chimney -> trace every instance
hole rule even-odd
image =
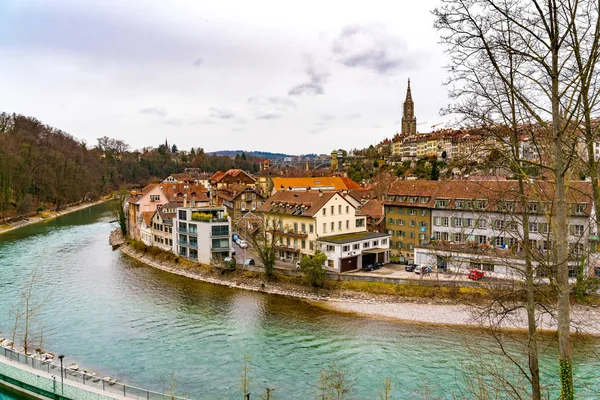
[[[186,208],[187,206],[187,194],[184,194],[183,199],[184,197],[183,203],[183,207]]]

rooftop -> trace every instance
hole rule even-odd
[[[354,233],[338,235],[320,238],[317,241],[338,244],[344,244],[358,241],[374,239],[388,237],[392,236],[386,233],[373,232],[369,232],[365,231],[365,232]]]

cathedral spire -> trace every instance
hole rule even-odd
[[[403,110],[402,125],[401,133],[409,135],[416,134],[416,118],[414,115],[414,104],[412,98],[410,83],[410,77],[408,80],[408,85],[406,94],[406,98],[403,106]]]

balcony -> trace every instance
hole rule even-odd
[[[192,230],[181,228],[177,228],[177,232],[179,233],[193,235],[197,235],[197,230]]]
[[[273,230],[271,231],[274,235],[281,236],[297,238],[306,238],[308,237],[308,233],[304,231],[289,229],[287,230]]]

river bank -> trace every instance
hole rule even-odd
[[[297,298],[331,310],[359,315],[400,321],[408,323],[479,328],[489,328],[493,315],[482,316],[477,307],[446,299],[418,298],[374,294],[344,290],[315,290],[306,286],[295,284],[288,281],[265,281],[257,275],[249,272],[247,274],[217,275],[207,267],[187,267],[156,260],[153,256],[137,251],[121,237],[118,231],[112,231],[109,243],[128,256],[144,264],[167,272],[218,285],[252,291]],[[575,305],[572,309],[572,332],[600,336],[600,307]],[[498,325],[505,330],[525,331],[528,325],[524,311],[504,320]],[[556,330],[556,321],[548,314],[539,315],[538,329],[551,332]]]
[[[85,202],[77,205],[66,207],[58,211],[44,211],[37,215],[28,218],[24,218],[16,222],[0,225],[0,234],[32,224],[51,220],[61,216],[100,204],[110,200],[110,198],[103,198],[93,202]]]

